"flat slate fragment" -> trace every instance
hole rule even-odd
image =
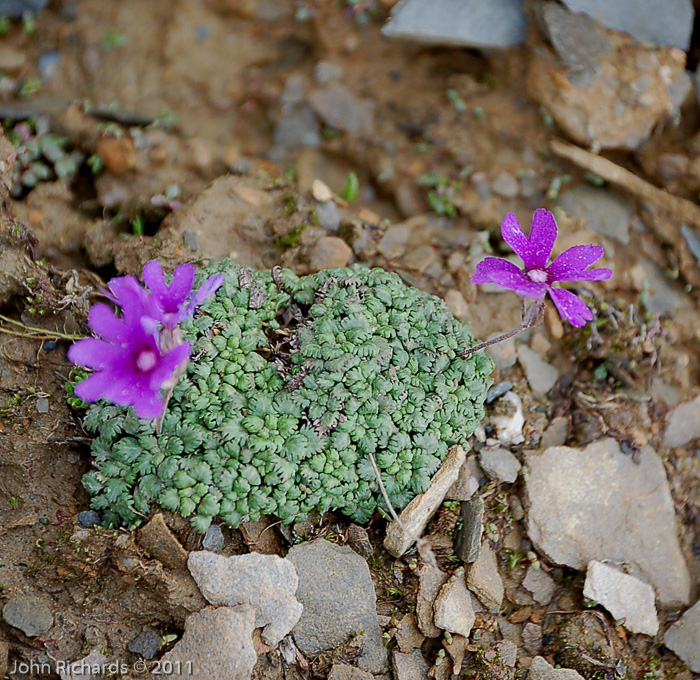
[[[391,19],[382,30],[384,36],[442,45],[453,45],[480,48],[505,48],[522,44],[525,38],[527,22],[522,0],[404,0],[394,8]]]
[[[637,461],[621,452],[618,442],[609,438],[597,441],[582,449],[566,447],[552,447],[544,451],[526,453],[526,465],[529,471],[526,484],[527,530],[530,539],[551,561],[581,570],[592,560],[629,564],[637,569],[632,571],[654,587],[660,603],[688,603],[690,591],[690,576],[679,544],[674,506],[662,461],[650,447],[642,447]]]

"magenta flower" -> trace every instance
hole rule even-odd
[[[91,369],[96,372],[75,386],[75,395],[88,402],[104,399],[123,406],[132,406],[138,418],[152,419],[161,416],[166,405],[162,392],[189,358],[190,343],[182,343],[166,353],[161,352],[158,333],[153,333],[148,310],[131,285],[123,281],[111,289],[125,287],[116,297],[118,302],[124,305],[122,318],[118,317],[109,306],[103,303],[97,303],[91,308],[88,319],[89,326],[99,338],[86,338],[75,343],[68,349],[68,358],[73,363]]]
[[[492,283],[514,291],[522,297],[542,299],[548,292],[561,317],[577,328],[594,318],[591,311],[579,297],[567,290],[553,287],[554,282],[594,281],[609,280],[614,272],[607,268],[587,269],[604,255],[603,247],[592,244],[576,246],[569,248],[548,265],[558,230],[553,214],[545,209],[538,209],[534,213],[529,237],[524,234],[514,213],[507,214],[501,226],[502,238],[524,263],[524,270],[504,258],[488,257],[478,264],[471,281],[475,284]]]
[[[166,284],[162,268],[158,260],[152,260],[143,267],[142,277],[162,312],[158,319],[165,328],[173,328],[194,313],[196,307],[217,290],[222,284],[224,280],[224,274],[210,276],[194,295],[190,297],[195,275],[195,267],[191,264],[181,264],[174,271],[170,287]]]
[[[104,294],[122,310],[120,317],[105,303],[96,303],[90,310],[88,324],[97,337],[80,340],[69,349],[68,358],[73,363],[96,371],[75,386],[75,395],[88,402],[104,399],[123,406],[132,406],[137,416],[146,419],[160,418],[164,413],[169,393],[186,369],[189,359],[191,344],[183,341],[178,324],[192,314],[197,306],[223,284],[224,275],[211,276],[193,296],[194,265],[182,265],[176,268],[171,285],[167,286],[159,263],[154,260],[145,265],[142,276],[152,291],[146,290],[134,276],[117,277],[110,281]]]

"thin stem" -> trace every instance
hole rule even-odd
[[[457,358],[465,358],[470,355],[485,348],[504,341],[520,333],[541,323],[544,316],[545,305],[543,300],[538,300],[523,312],[523,321],[517,326],[508,332],[490,340],[481,343],[461,352],[457,353]]]
[[[84,338],[85,336],[63,333],[26,325],[22,322],[17,321],[6,316],[0,314],[0,320],[23,329],[25,333],[14,332],[0,327],[0,332],[12,335],[18,335],[22,337],[32,337],[38,339],[52,339],[79,340]]]
[[[372,453],[368,452],[369,458],[379,485],[381,493],[386,504],[393,519],[401,528],[417,545],[419,553],[425,562],[438,569],[437,561],[428,541],[418,536],[407,528],[400,519],[392,505],[380,475],[378,467]]]

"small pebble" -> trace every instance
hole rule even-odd
[[[43,347],[44,351],[52,351],[56,349],[57,345],[58,344],[54,341],[45,341]]]
[[[327,201],[318,204],[316,208],[316,214],[319,226],[329,231],[333,232],[337,231],[340,225],[341,219],[335,204],[331,201]]]
[[[147,660],[153,659],[159,651],[161,646],[162,640],[161,636],[156,632],[147,628],[138,634],[138,635],[128,642],[127,647],[129,651]]]
[[[319,179],[315,179],[312,184],[311,189],[312,195],[317,202],[324,203],[331,201],[333,197],[332,191],[331,190],[326,183]]]
[[[505,198],[513,198],[517,196],[519,192],[519,184],[516,178],[508,172],[501,172],[494,180],[492,184],[493,192]]]
[[[508,381],[505,381],[492,386],[488,391],[486,398],[486,403],[490,404],[498,399],[504,395],[511,390],[513,386],[512,382]]]
[[[49,413],[49,404],[48,399],[42,397],[42,398],[37,399],[36,408],[39,413]]]
[[[86,527],[92,527],[100,524],[100,515],[94,510],[89,510],[85,511],[81,511],[78,515],[78,520],[81,526]]]
[[[57,50],[50,50],[41,54],[38,60],[38,67],[41,79],[45,82],[51,81],[55,75],[60,63],[61,55]]]
[[[224,546],[225,540],[221,528],[217,525],[210,525],[204,536],[202,544],[203,549],[215,553],[220,553]]]

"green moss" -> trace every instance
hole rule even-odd
[[[198,273],[199,279],[217,272],[226,273],[225,284],[182,329],[193,345],[191,364],[174,391],[159,435],[150,421],[137,420],[129,409],[101,403],[90,407],[84,425],[98,434],[93,443],[94,469],[84,479],[95,509],[104,510],[106,522],[136,525],[156,504],[191,518],[194,526],[203,532],[216,515],[232,527],[270,513],[290,522],[314,511],[341,510],[357,521],[367,521],[380,503],[380,494],[368,454],[373,452],[392,502],[399,508],[425,489],[453,443],[465,444],[484,414],[483,404],[492,369],[491,360],[480,352],[463,361],[455,354],[475,344],[468,324],[455,320],[441,300],[404,285],[396,274],[359,267],[334,269],[301,278],[283,269],[275,282],[270,273],[245,271],[224,260]]]

